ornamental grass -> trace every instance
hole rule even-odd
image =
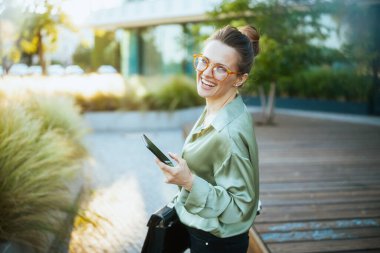
[[[15,101],[5,100],[0,101],[0,241],[10,241],[30,246],[38,252],[48,252],[52,238],[62,230],[65,214],[73,211],[73,197],[70,191],[70,183],[75,180],[82,170],[82,162],[86,155],[85,149],[80,142],[84,127],[77,110],[72,101],[61,98],[33,97],[21,103]]]

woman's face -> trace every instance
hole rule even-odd
[[[220,64],[230,70],[234,72],[238,72],[238,68],[237,65],[239,57],[235,49],[217,40],[210,40],[206,45],[203,52],[203,56],[207,58],[209,65],[204,71],[197,71],[197,90],[199,95],[207,99],[215,100],[219,98],[223,98],[236,91],[236,87],[233,85],[239,85],[239,80],[237,74],[230,74],[225,80],[221,81],[214,78],[212,72],[213,64]]]

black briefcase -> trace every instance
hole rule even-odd
[[[189,240],[189,236],[186,228],[180,221],[178,217],[174,207],[165,206],[153,214],[152,214],[148,222],[147,226],[149,227],[143,246],[142,253],[181,253],[188,249],[190,244]]]

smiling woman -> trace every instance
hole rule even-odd
[[[169,153],[172,159],[176,162],[176,166],[169,166],[156,159],[157,164],[164,173],[168,183],[180,185],[180,192],[174,202],[176,211],[182,223],[186,226],[190,236],[191,253],[214,253],[233,252],[238,253],[247,252],[248,244],[248,231],[252,225],[258,209],[259,193],[258,151],[251,116],[238,93],[238,89],[247,79],[255,57],[258,53],[258,45],[259,35],[254,27],[248,26],[238,29],[227,25],[209,38],[202,53],[194,55],[194,67],[197,73],[197,93],[206,100],[205,109],[186,139],[181,155]]]

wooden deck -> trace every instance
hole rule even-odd
[[[268,251],[273,253],[282,252],[380,252],[380,127],[290,116],[277,115],[275,126],[255,126],[259,148],[260,166],[260,198],[263,203],[263,213],[256,218],[254,228]]]

